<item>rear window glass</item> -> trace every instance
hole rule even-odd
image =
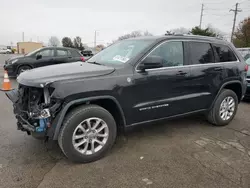
[[[218,44],[213,44],[215,51],[216,62],[228,62],[237,61],[237,59],[235,55],[229,47],[224,45]]]
[[[67,56],[68,55],[68,51],[66,50],[57,50],[57,56]]]
[[[192,64],[203,64],[212,63],[214,62],[214,58],[212,49],[210,44],[209,43],[201,42],[189,42],[191,61]]]
[[[81,52],[77,50],[72,50],[70,51],[72,56],[75,57],[77,57],[82,56]]]

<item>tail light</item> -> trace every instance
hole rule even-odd
[[[85,62],[84,56],[83,58],[81,55],[80,59],[81,57],[81,61]]]
[[[249,68],[247,64],[245,66],[245,71],[247,72]]]

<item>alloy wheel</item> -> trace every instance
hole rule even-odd
[[[91,155],[97,152],[103,148],[107,141],[109,136],[109,129],[105,121],[99,118],[95,117],[91,118],[86,119],[79,124],[75,129],[73,133],[72,139],[72,143],[75,149],[82,154],[87,155]]]
[[[233,97],[229,96],[225,98],[222,102],[220,106],[220,111],[219,111],[221,119],[225,121],[231,118],[234,113],[235,109],[235,101]]]

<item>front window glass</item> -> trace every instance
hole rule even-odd
[[[170,42],[166,42],[162,44],[150,53],[149,56],[158,56],[163,58],[164,60],[163,65],[164,67],[181,66],[183,65],[183,43],[180,41],[174,41]]]
[[[38,54],[42,55],[42,57],[49,57],[54,56],[54,50],[52,49],[46,49],[48,50],[43,50],[37,53]]]
[[[131,59],[138,55],[141,52],[147,47],[155,41],[153,40],[146,39],[146,40],[130,39],[132,40],[124,40],[114,44],[111,46],[103,50],[88,60],[88,62],[93,62],[106,65],[108,64],[112,64],[119,65],[123,64],[127,62]]]

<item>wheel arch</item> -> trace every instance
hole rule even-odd
[[[211,109],[215,102],[222,90],[223,89],[229,89],[235,92],[238,98],[238,102],[239,104],[242,98],[243,93],[241,92],[243,92],[242,83],[239,81],[230,81],[225,83],[224,83],[219,90],[214,100],[213,101],[212,105],[210,106],[210,110]]]
[[[53,123],[54,125],[55,123],[53,135],[53,140],[57,140],[62,126],[63,125],[63,121],[67,113],[72,109],[78,106],[82,105],[91,104],[95,104],[100,106],[104,108],[110,112],[114,118],[117,124],[117,126],[122,126],[123,128],[126,124],[124,113],[119,103],[115,97],[111,96],[100,96],[96,97],[92,97],[81,99],[79,99],[71,101],[64,106],[62,110],[55,119]]]
[[[21,64],[17,66],[16,70],[16,74],[17,74],[20,68],[20,67],[27,66],[31,68],[31,69],[35,68],[30,64]]]

